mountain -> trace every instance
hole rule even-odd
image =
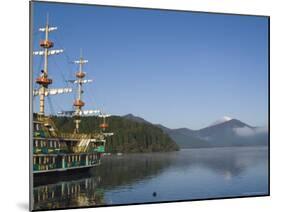
[[[145,121],[140,120],[130,116],[124,117],[116,116],[112,116],[107,119],[109,126],[108,131],[114,133],[114,136],[108,137],[106,145],[106,152],[116,153],[117,152],[131,153],[136,152],[160,152],[177,151],[179,148],[177,144],[165,133],[158,127],[149,123]],[[80,130],[81,133],[94,133],[100,131],[99,126],[101,120],[96,117],[92,116],[88,116],[86,117],[81,117],[81,121]],[[52,116],[52,119],[57,127],[61,132],[73,132],[74,126],[74,122],[73,118],[69,117],[56,116]]]
[[[161,125],[156,125],[158,126],[166,133],[182,148],[202,148],[211,147],[211,145],[206,141],[195,136],[194,135],[194,131],[187,128],[171,129],[168,128]]]
[[[132,114],[128,114],[123,116],[122,117],[128,120],[130,120],[140,123],[152,124],[151,123],[140,117],[136,116],[135,116]]]
[[[243,146],[268,145],[268,135],[267,128],[258,127],[254,127],[247,124],[239,120],[235,119],[226,116],[216,121],[207,127],[197,130],[193,130],[186,128],[171,129],[159,124],[155,126],[157,126],[170,136],[181,148],[194,148],[217,147]],[[148,121],[142,119],[146,122]]]
[[[223,117],[217,120],[213,123],[209,126],[212,126],[217,125],[231,120],[233,118],[231,118],[227,116],[223,116]]]
[[[230,119],[230,120],[195,131],[195,136],[208,142],[213,146],[225,147],[226,146],[243,146],[262,145],[266,145],[268,140],[263,138],[267,137],[263,133],[259,133],[261,128],[253,127],[236,119]]]

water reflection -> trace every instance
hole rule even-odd
[[[96,168],[91,170],[92,176],[101,178],[100,186],[104,188],[112,188],[116,186],[127,185],[155,177],[156,176],[161,174],[164,170],[173,165],[175,161],[169,156],[174,153],[151,153],[149,154],[143,153],[139,154],[131,154],[120,156],[115,156],[104,157],[102,160],[102,165]]]
[[[176,153],[175,159],[176,161],[174,165],[175,167],[188,169],[192,167],[199,167],[208,169],[218,174],[224,174],[233,176],[237,176],[239,175],[249,168],[251,168],[258,164],[263,163],[267,164],[267,147],[233,147],[231,148],[219,148],[201,149],[197,149],[189,150],[191,149],[186,149],[179,153]]]
[[[102,159],[102,165],[91,169],[89,173],[79,176],[79,180],[75,179],[68,179],[58,183],[35,187],[34,192],[34,201],[35,209],[44,209],[100,205],[105,204],[125,204],[143,202],[162,201],[230,196],[240,196],[248,193],[253,195],[258,194],[266,194],[267,190],[268,175],[267,170],[267,148],[263,147],[256,147],[246,148],[237,148],[190,149],[177,152],[167,153],[131,154],[120,156],[107,156]]]
[[[62,182],[54,184],[46,185],[35,187],[33,192],[34,196],[34,210],[45,209],[75,207],[91,205],[94,206],[103,204],[103,190],[97,188],[97,184],[100,182],[100,178],[95,179],[93,178],[87,178],[79,180],[66,182]]]

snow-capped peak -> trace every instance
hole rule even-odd
[[[232,118],[227,116],[223,116],[223,117],[217,120],[213,123],[209,126],[214,126],[228,121],[232,120]]]

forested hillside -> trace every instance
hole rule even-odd
[[[179,149],[178,145],[165,133],[158,127],[154,125],[147,123],[140,123],[136,121],[127,119],[123,117],[117,116],[112,116],[107,119],[109,126],[106,132],[112,132],[115,134],[112,136],[107,138],[106,152],[116,153],[117,152],[158,152],[175,151]],[[99,127],[98,127],[102,120],[99,118],[92,116],[87,117],[82,117],[82,121],[80,127],[80,133],[91,133],[100,131]],[[58,129],[62,132],[73,132],[74,126],[73,118],[67,117],[53,116],[52,118],[56,125]]]

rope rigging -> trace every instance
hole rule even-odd
[[[47,98],[48,102],[47,100],[50,110],[50,114],[55,114],[55,112],[52,100],[51,100],[50,96],[47,96]]]
[[[39,68],[39,71],[42,64],[44,60],[44,69],[42,73],[36,73],[40,75],[38,77],[36,80],[37,85],[33,87],[38,87],[37,91],[35,91],[34,95],[40,95],[40,113],[44,115],[44,98],[47,97],[47,100],[51,113],[55,113],[55,109],[61,108],[57,103],[55,97],[53,100],[48,96],[63,93],[69,93],[70,91],[63,88],[48,88],[48,86],[41,85],[47,80],[49,80],[47,84],[52,84],[52,80],[43,76],[45,69],[48,70],[47,68],[48,56],[55,54],[62,53],[66,60],[66,65],[70,67],[67,69],[67,73],[71,76],[67,80],[66,75],[56,57],[52,57],[52,58],[49,62],[54,67],[49,70],[55,69],[57,74],[58,77],[59,75],[66,87],[73,87],[77,84],[80,89],[78,97],[77,97],[75,92],[72,93],[74,101],[72,108],[77,111],[77,107],[78,103],[84,106],[84,102],[80,99],[84,92],[84,91],[90,89],[86,87],[82,88],[82,84],[93,81],[88,79],[81,79],[85,76],[85,72],[78,73],[80,75],[78,76],[76,71],[77,67],[72,65],[73,63],[81,65],[88,62],[88,60],[82,60],[82,53],[79,60],[72,61],[68,53],[62,50],[48,50],[54,46],[54,42],[48,39],[48,33],[57,29],[57,27],[51,27],[47,24],[45,28],[38,29],[45,34],[44,38],[40,40],[40,45],[44,51],[39,51],[32,53],[35,55],[44,56],[37,60]],[[60,48],[62,48],[60,35],[54,34],[53,38],[56,44]],[[86,98],[91,101],[90,105],[96,105],[94,101],[94,96],[90,95]],[[90,109],[91,110],[79,110],[79,112],[87,114],[94,112]],[[77,80],[72,80],[76,74]],[[54,109],[54,103],[58,107]],[[70,80],[75,82],[70,83]],[[36,37],[37,35],[40,33],[36,33]],[[48,76],[46,70],[46,76]],[[41,81],[38,83],[38,79]],[[86,112],[88,111],[92,111],[92,112]]]

